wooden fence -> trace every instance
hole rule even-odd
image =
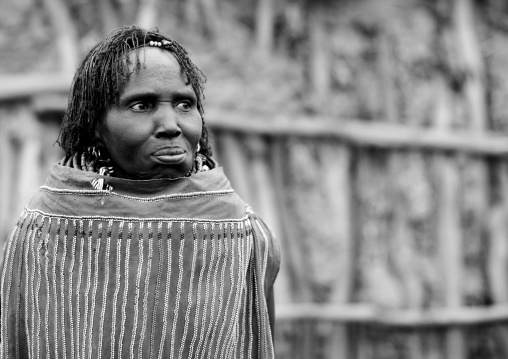
[[[401,125],[315,118],[274,118],[270,120],[211,110],[206,115],[215,152],[237,192],[263,216],[280,239],[283,263],[276,289],[278,322],[276,332],[278,358],[448,358],[508,358],[508,206],[508,138],[487,132],[476,133],[427,128],[409,128]],[[42,86],[34,91],[27,84],[9,92],[0,86],[0,235],[5,239],[14,219],[43,180],[51,163],[56,162],[62,154],[54,144],[58,131],[58,120],[65,106],[65,92],[55,79],[49,89]]]
[[[319,119],[275,119],[272,123],[253,118],[240,121],[240,115],[214,114],[210,117],[219,158],[236,188],[268,221],[281,239],[285,263],[278,284],[278,350],[281,358],[502,358],[508,355],[506,323],[508,319],[507,287],[508,277],[507,217],[508,213],[508,170],[505,156],[508,150],[508,138],[494,134],[436,130],[350,120],[342,122]],[[310,200],[303,191],[307,190],[320,197],[325,214],[309,204],[309,220],[301,224],[305,217],[295,211],[291,188],[299,185],[303,190],[295,193]],[[294,176],[306,176],[302,168],[292,171],[287,168],[310,163],[290,160],[303,148],[312,153],[311,159],[318,164],[311,169],[319,174],[303,181],[295,180]],[[332,227],[332,234],[324,240],[318,237],[328,232],[320,230],[323,225]],[[334,270],[330,278],[323,280],[320,270]],[[327,294],[319,296],[319,286],[326,286]],[[420,232],[424,226],[430,227],[424,237]],[[314,226],[306,233],[302,233],[305,226]],[[381,185],[373,189],[376,177]],[[320,214],[328,218],[319,221]]]

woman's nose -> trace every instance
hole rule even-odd
[[[155,120],[156,124],[155,131],[156,137],[176,137],[181,134],[181,130],[178,123],[178,115],[170,104],[160,104],[157,109],[155,115]]]

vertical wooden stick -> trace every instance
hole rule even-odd
[[[247,141],[247,145],[252,155],[250,172],[254,180],[254,185],[255,195],[258,200],[258,207],[254,209],[257,210],[278,239],[282,236],[282,231],[277,206],[280,205],[274,192],[274,185],[269,166],[268,153],[268,143],[259,137],[250,136]],[[278,303],[286,303],[291,302],[291,299],[287,266],[282,266],[279,272],[275,286],[275,295]]]
[[[15,216],[19,215],[25,206],[27,206],[34,193],[40,185],[40,158],[42,150],[41,141],[41,131],[39,121],[29,109],[22,109],[19,114],[18,124],[23,129],[23,133],[18,133],[18,139],[21,144],[19,158],[19,168],[16,192],[16,205]]]
[[[324,19],[326,8],[318,1],[310,5],[309,14],[309,23],[310,49],[309,53],[310,57],[309,69],[311,86],[314,102],[318,107],[326,103],[329,96],[331,84],[330,65],[329,43]]]
[[[460,177],[455,158],[441,155],[435,159],[436,173],[439,177],[438,214],[437,234],[441,259],[442,286],[444,306],[452,308],[462,306],[462,298],[463,264],[462,247],[463,243],[462,239],[459,196],[460,186]],[[461,359],[466,357],[465,343],[462,331],[458,328],[451,328],[447,331],[445,346],[448,359]]]
[[[274,17],[274,0],[257,0],[256,17],[256,44],[260,53],[266,55],[270,53],[272,49],[273,45]]]
[[[219,141],[220,136],[219,131],[214,131],[209,133],[209,143],[212,149],[213,157],[219,164],[220,165],[222,165],[221,149],[219,144],[220,140]]]
[[[248,172],[246,164],[248,163],[248,159],[244,149],[240,144],[236,133],[224,132],[221,136],[221,141],[223,152],[224,169],[234,189],[245,202],[249,203],[254,209],[258,205],[253,194],[249,179],[250,175],[250,171]]]
[[[198,8],[199,6],[198,0],[186,0],[183,5],[184,9],[185,17],[186,20],[188,25],[189,25],[193,28],[197,28],[200,21],[199,10]]]
[[[64,156],[64,152],[55,142],[58,137],[59,131],[59,127],[58,123],[51,121],[46,121],[41,123],[40,128],[40,136],[42,151],[40,155],[40,174],[39,183],[43,184],[47,176],[52,165],[56,163]]]
[[[467,77],[467,81],[464,88],[465,104],[469,107],[470,119],[470,128],[473,130],[483,130],[487,128],[487,108],[485,82],[485,72],[480,43],[476,31],[477,27],[475,17],[475,5],[473,0],[455,0],[453,16],[458,44],[457,48],[460,52],[460,59],[463,63]]]
[[[351,153],[349,148],[345,145],[338,146],[330,144],[323,144],[321,147],[321,157],[322,161],[325,165],[323,169],[323,186],[330,204],[330,212],[333,213],[334,220],[339,230],[336,239],[339,243],[338,250],[336,257],[337,262],[342,264],[340,270],[336,273],[337,279],[331,295],[331,301],[339,303],[347,303],[351,300],[353,276],[353,244],[352,221],[352,203],[351,196],[352,190],[350,165],[351,167]],[[339,359],[347,359],[350,357],[347,324],[341,324],[334,327],[331,333],[327,356]]]
[[[99,2],[100,17],[102,21],[102,33],[106,34],[113,29],[119,26],[120,22],[118,16],[118,9],[115,8],[111,0],[103,0]]]
[[[379,60],[378,58],[379,73],[381,78],[379,83],[381,87],[380,92],[383,97],[383,103],[384,121],[395,123],[399,122],[396,93],[394,83],[394,59],[391,55],[389,38],[387,34],[383,32],[380,32],[378,40],[378,46]]]
[[[75,25],[72,19],[66,3],[62,0],[44,0],[43,2],[46,7],[56,34],[56,41],[58,48],[61,65],[61,70],[65,73],[74,73],[76,67],[78,63],[78,56],[79,52],[78,47],[78,37]]]
[[[150,28],[156,26],[158,23],[158,17],[159,13],[158,8],[158,0],[140,0],[137,13],[136,23],[140,26],[144,28]]]
[[[12,223],[12,192],[14,176],[13,175],[14,162],[15,160],[9,131],[7,121],[11,119],[10,116],[6,118],[0,118],[0,201],[0,248],[4,248],[4,244],[6,240],[11,226],[15,223]],[[3,263],[3,251],[0,251],[0,263]]]
[[[216,37],[219,24],[220,24],[216,1],[214,0],[198,0],[199,7],[201,15],[201,20],[204,26],[203,27],[205,34],[212,39]]]
[[[279,240],[283,257],[282,265],[287,269],[291,300],[291,302],[309,302],[311,299],[309,284],[306,273],[307,270],[303,250],[297,239],[297,234],[290,214],[287,209],[288,204],[287,191],[287,186],[284,173],[287,169],[285,165],[286,161],[283,139],[277,138],[272,144],[271,166],[273,170],[274,190],[276,197],[278,213],[281,234]]]
[[[497,164],[496,173],[500,183],[500,191],[501,202],[495,205],[490,212],[489,217],[488,226],[490,242],[487,266],[487,276],[492,295],[492,298],[495,304],[504,304],[508,303],[508,224],[508,165],[504,159]],[[497,341],[501,348],[503,357],[508,355],[508,330],[505,325],[499,325],[495,330]]]

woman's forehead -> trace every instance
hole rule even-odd
[[[138,49],[132,50],[128,53],[126,57],[128,58],[127,64],[129,72],[133,72],[141,68],[148,68],[157,66],[162,67],[168,66],[176,69],[177,67],[183,74],[183,70],[181,66],[175,56],[171,51],[155,47],[146,46]]]
[[[172,88],[178,87],[181,92],[185,89],[193,92],[192,86],[188,83],[186,74],[171,51],[155,48],[140,49],[139,55],[131,52],[128,72],[130,74],[121,86],[120,95],[125,94],[125,91],[129,92],[137,87],[150,88],[155,90],[159,87],[161,91],[168,90],[168,86]],[[140,66],[136,66],[136,56],[139,56],[139,62]]]

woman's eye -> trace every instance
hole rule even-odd
[[[191,110],[192,107],[190,102],[188,101],[184,101],[177,104],[177,108],[183,111],[187,111]]]
[[[140,102],[131,106],[131,109],[138,112],[148,111],[152,109],[154,105],[148,102]]]

